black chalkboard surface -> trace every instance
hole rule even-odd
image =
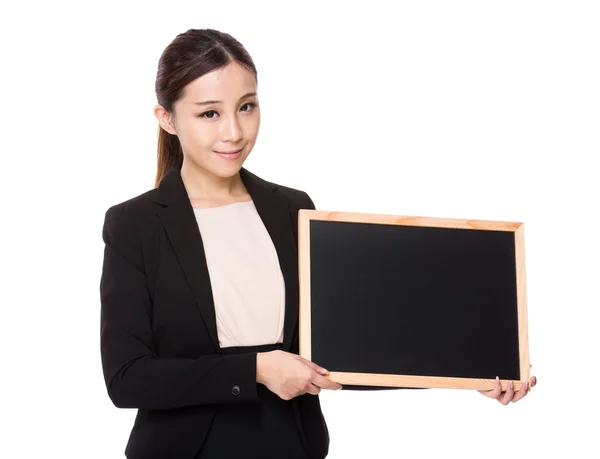
[[[517,391],[521,382],[529,379],[529,358],[527,326],[523,223],[501,222],[301,210],[299,216],[300,308],[300,354],[331,371],[330,378],[341,384],[367,386],[484,389],[492,389],[498,375],[505,391],[509,381],[513,381]]]

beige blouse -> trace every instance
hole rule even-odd
[[[221,347],[243,346],[282,343],[285,305],[285,287],[275,247],[252,201],[246,201],[210,208],[194,208],[194,213],[202,236],[214,299],[219,342]]]

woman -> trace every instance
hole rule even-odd
[[[326,458],[330,441],[317,394],[323,389],[337,390],[342,387],[327,378],[327,370],[298,356],[298,290],[297,239],[298,209],[315,209],[312,199],[303,191],[268,182],[242,168],[256,141],[260,122],[256,69],[245,48],[230,35],[210,30],[191,30],[177,36],[160,57],[156,83],[156,117],[159,123],[158,169],[155,188],[107,210],[103,230],[105,247],[101,286],[101,348],[103,369],[109,396],[117,407],[139,409],[125,453],[128,458],[166,458],[173,459],[254,457],[267,458]],[[527,391],[499,393],[500,386],[486,394],[506,403],[520,399]]]

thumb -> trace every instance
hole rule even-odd
[[[328,370],[318,365],[313,362],[306,359],[300,356],[299,357],[300,361],[322,375],[326,375],[330,373],[329,372]]]

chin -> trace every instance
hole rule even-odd
[[[227,178],[231,178],[237,175],[239,172],[241,168],[238,168],[234,170],[230,169],[226,171],[221,171],[223,170],[217,171],[211,171],[214,175],[224,179]]]
[[[206,158],[202,161],[195,160],[190,157],[190,165],[192,169],[197,169],[223,179],[228,179],[237,175],[248,157],[247,153],[246,155],[236,160],[224,160],[221,158]]]
[[[238,174],[243,165],[244,161],[233,161],[228,165],[224,165],[220,164],[213,167],[209,169],[210,172],[217,176],[221,178],[230,178]]]

